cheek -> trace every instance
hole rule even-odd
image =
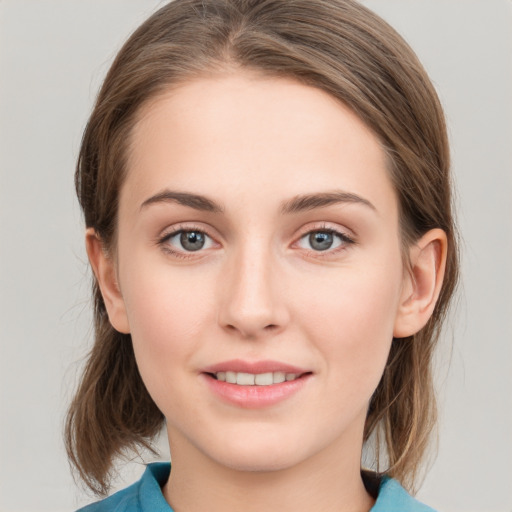
[[[203,326],[212,318],[214,296],[211,289],[200,278],[191,283],[183,274],[172,272],[171,268],[133,265],[131,269],[127,268],[125,286],[123,290],[133,343],[141,373],[146,374],[152,373],[157,369],[179,368],[184,366],[184,361],[193,354],[201,340],[201,335],[204,331]]]
[[[363,270],[349,269],[341,269],[338,277],[327,279],[323,288],[317,280],[314,294],[301,294],[300,288],[296,290],[297,303],[300,309],[296,311],[295,316],[300,319],[302,328],[308,331],[308,337],[316,341],[316,348],[325,364],[329,379],[355,393],[372,394],[379,381],[386,363],[393,336],[393,329],[399,304],[401,268],[392,269],[391,273],[381,271],[376,265]],[[396,274],[396,280],[389,278]]]
[[[201,281],[192,283],[169,269],[160,267],[158,273],[149,266],[145,269],[135,265],[130,274],[124,293],[134,350],[139,371],[149,393],[166,418],[181,418],[186,410],[195,415],[189,399],[190,392],[186,383],[196,370],[191,363],[205,336],[204,325],[211,321],[213,294],[208,286],[197,286]]]

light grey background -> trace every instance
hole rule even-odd
[[[151,0],[0,0],[0,512],[69,511],[91,500],[72,483],[63,449],[61,436],[63,416],[80,361],[90,340],[89,284],[82,239],[82,226],[72,184],[74,163],[85,121],[104,73],[124,38],[162,2]],[[423,61],[437,87],[447,112],[458,191],[459,220],[464,241],[464,287],[453,329],[454,343],[451,353],[451,333],[445,337],[438,362],[441,413],[439,454],[418,496],[442,512],[512,512],[512,128],[512,4],[510,0],[368,0],[364,3],[377,11],[404,35]],[[119,485],[139,475],[142,467],[137,463],[125,467]]]

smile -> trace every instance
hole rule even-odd
[[[302,368],[281,362],[268,360],[264,361],[250,362],[237,359],[216,364],[202,369],[201,376],[207,387],[221,401],[243,409],[254,409],[270,407],[286,401],[298,394],[313,381],[313,372],[307,368]]]
[[[221,371],[213,374],[215,378],[219,381],[245,386],[268,386],[294,380],[299,376],[295,373],[287,373],[279,371],[254,374],[250,373],[242,372],[227,371],[225,372]]]

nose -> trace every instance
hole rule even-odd
[[[256,339],[281,332],[286,326],[289,320],[289,315],[285,299],[285,292],[276,260],[271,254],[271,250],[254,244],[243,249],[228,262],[220,283],[219,323],[223,329],[236,334],[244,339]]]

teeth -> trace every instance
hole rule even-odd
[[[271,385],[275,382],[273,380],[273,376],[272,372],[267,373],[259,374],[255,375],[255,384],[260,386]]]
[[[278,383],[285,382],[286,378],[286,374],[283,372],[275,372],[274,375],[273,373],[274,383]]]
[[[254,385],[255,381],[255,376],[256,375],[247,373],[239,372],[241,373],[237,373],[236,382],[239,385]]]
[[[271,372],[259,374],[253,374],[242,372],[237,372],[228,371],[224,372],[217,372],[215,375],[217,380],[239,385],[248,386],[256,385],[259,386],[266,386],[294,380],[298,377],[299,374],[279,372]]]

